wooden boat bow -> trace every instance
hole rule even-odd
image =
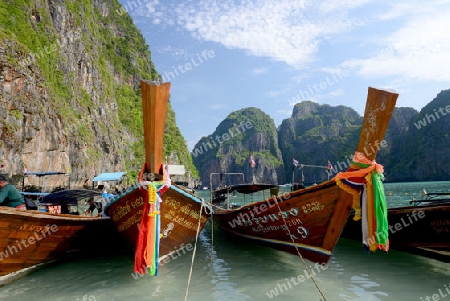
[[[145,158],[145,162],[147,166],[145,171],[150,173],[159,174],[163,173],[162,167],[163,161],[163,150],[164,132],[170,88],[170,82],[164,83],[144,81],[141,81],[142,105],[143,114],[144,134]]]

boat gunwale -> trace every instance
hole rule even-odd
[[[34,210],[19,210],[15,208],[1,206],[0,214],[13,215],[18,215],[26,217],[32,217],[38,219],[46,219],[44,218],[51,219],[65,220],[76,221],[86,221],[93,220],[91,221],[102,220],[109,220],[109,217],[99,217],[87,216],[67,214],[54,214],[46,212],[42,212]]]
[[[210,209],[211,209],[209,203],[205,202],[203,198],[200,197],[183,190],[183,189],[179,188],[176,184],[171,184],[169,188],[170,189],[184,195],[194,201],[200,204],[202,204]],[[104,211],[106,215],[110,208],[114,203],[116,203],[121,199],[135,190],[140,188],[140,184],[134,184],[134,185],[130,187],[124,192],[112,199],[109,203],[105,205],[104,210]]]

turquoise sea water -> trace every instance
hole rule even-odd
[[[387,203],[389,208],[411,205],[409,203],[413,198],[417,200],[423,199],[422,194],[424,190],[428,192],[450,192],[450,182],[407,182],[403,183],[388,183],[384,184]]]
[[[221,300],[321,300],[321,296],[312,279],[308,279],[303,262],[296,256],[234,239],[224,235],[218,230],[213,231],[209,223],[199,237],[193,265],[193,251],[180,252],[179,256],[171,260],[162,267],[157,277],[132,275],[133,254],[110,256],[104,256],[93,251],[93,257],[55,264],[34,272],[12,283],[0,288],[0,300],[22,301],[57,300],[63,301],[162,300],[194,300],[198,301]],[[429,300],[450,300],[450,264],[423,257],[396,251],[369,253],[364,252],[359,242],[341,239],[338,244],[328,265],[321,267],[307,261],[306,265],[312,269],[317,285],[327,300],[390,300],[394,301]],[[406,206],[412,197],[419,198],[422,189],[429,191],[450,191],[450,182],[425,182],[421,183],[405,183],[385,184],[388,207]],[[187,298],[185,299],[188,283],[192,263],[192,271]],[[208,191],[199,192],[206,196]]]

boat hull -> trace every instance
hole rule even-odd
[[[113,224],[109,218],[88,217],[65,214],[52,214],[28,210],[19,210],[7,207],[0,207],[0,276],[4,276],[24,269],[65,257],[76,251],[99,252],[106,250],[111,246],[113,241],[117,243],[118,234]]]
[[[436,204],[416,206],[411,206],[388,209],[389,234],[390,248],[405,251],[430,257],[448,262],[450,262],[450,204],[444,204]],[[341,237],[355,240],[362,241],[361,226],[361,222],[353,220],[352,213]]]
[[[161,197],[160,209],[161,233],[159,256],[167,255],[173,252],[194,240],[197,234],[197,230],[201,231],[204,227],[209,217],[209,210],[204,206],[202,210],[202,200],[186,192],[174,185],[172,185]],[[138,187],[134,187],[112,202],[106,209],[108,214],[116,226],[119,233],[123,235],[128,242],[132,247],[136,246],[143,209],[144,203],[144,196],[142,191]]]
[[[217,208],[214,212],[214,224],[220,229],[229,233],[270,247],[297,255],[299,251],[303,257],[314,262],[326,263],[329,259],[341,233],[351,209],[352,201],[352,196],[338,187],[334,181],[329,181],[309,188],[287,193],[281,196],[254,203],[232,210]]]

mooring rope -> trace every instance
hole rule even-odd
[[[204,201],[202,198],[202,202],[199,214],[199,217],[197,230],[195,242],[193,252],[191,263],[190,271],[189,274],[187,287],[185,297],[184,301],[185,300],[186,301],[188,297],[188,295],[190,284],[193,268],[194,261],[196,252],[197,243],[200,230],[200,229],[202,214],[204,206]]]
[[[211,265],[211,267],[213,263],[214,245],[214,213],[212,201],[211,202],[210,204],[211,208],[211,251],[210,255]]]
[[[286,221],[283,215],[277,199],[278,198],[274,197],[276,203],[286,228],[289,236],[291,239],[299,257],[300,257],[305,267],[305,268],[313,282],[320,294],[323,298],[323,301],[326,301],[326,298],[324,294],[320,288],[311,272],[307,266],[307,265],[296,244],[287,225]]]

